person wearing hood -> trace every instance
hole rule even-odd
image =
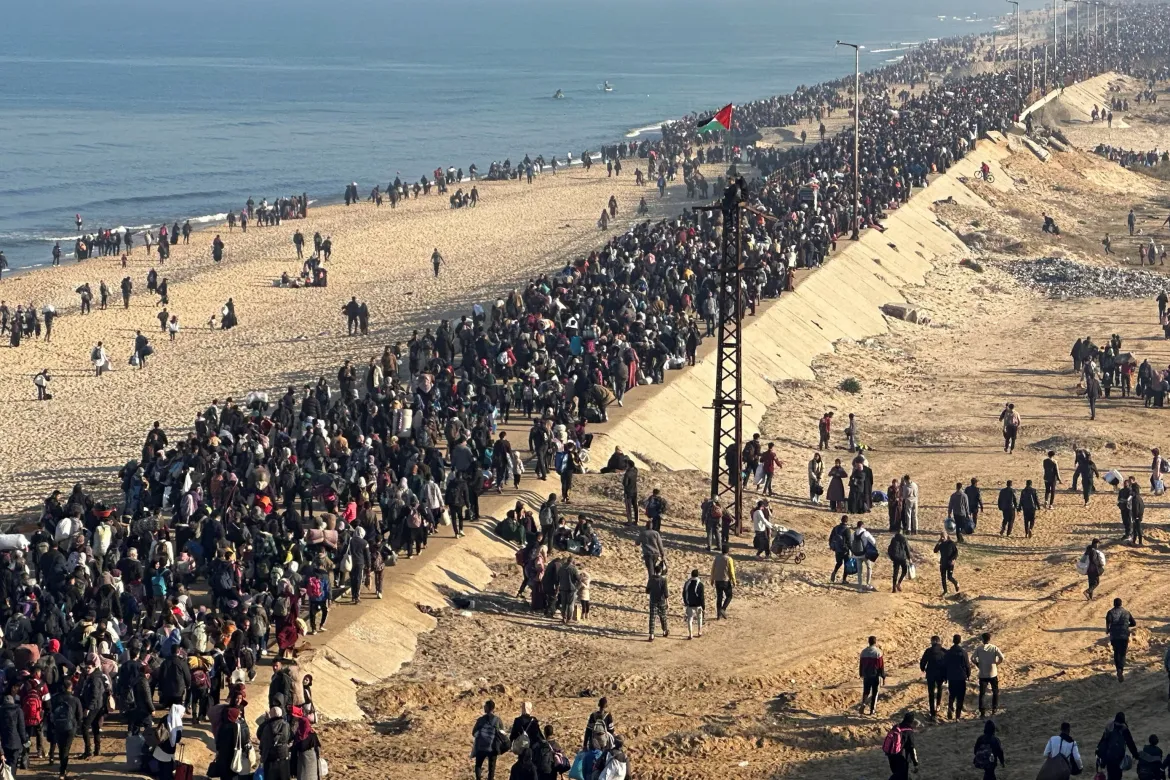
[[[242,711],[239,707],[228,705],[224,712],[224,720],[215,732],[214,743],[215,755],[214,764],[218,771],[218,777],[222,780],[236,780],[241,776],[232,771],[232,762],[237,748],[243,748],[251,743],[250,732]]]
[[[0,706],[0,747],[3,751],[5,761],[12,770],[14,777],[17,769],[22,765],[22,756],[25,746],[29,741],[24,713],[12,695],[5,695]]]
[[[258,731],[260,746],[259,752],[264,774],[265,780],[290,780],[290,763],[292,743],[292,732],[281,707],[272,707],[269,711],[268,716],[260,725]]]
[[[292,728],[297,770],[296,776],[297,780],[321,780],[321,747],[319,737],[315,732],[309,718],[303,713],[295,716]]]
[[[1121,780],[1123,771],[1122,767],[1127,752],[1136,760],[1140,759],[1138,750],[1126,722],[1125,712],[1118,712],[1113,720],[1107,725],[1097,746],[1095,753],[1100,765],[1104,767],[1107,780]]]
[[[996,780],[996,766],[1006,766],[1002,745],[996,734],[996,727],[994,721],[985,721],[983,734],[978,737],[974,746],[974,764],[976,768],[983,770],[983,780]]]

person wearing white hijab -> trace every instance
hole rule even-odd
[[[174,765],[177,748],[182,739],[183,726],[184,706],[179,704],[172,704],[164,720],[165,727],[169,734],[167,738],[160,740],[158,745],[153,752],[153,756],[159,765],[158,780],[172,780],[174,775]]]

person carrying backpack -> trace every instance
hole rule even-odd
[[[35,738],[36,746],[35,756],[39,758],[44,754],[44,746],[43,742],[44,732],[45,711],[48,706],[49,694],[48,688],[41,678],[42,671],[38,668],[34,668],[31,676],[26,679],[20,689],[20,704],[25,720],[29,743]]]
[[[475,761],[475,780],[482,780],[482,769],[485,761],[488,767],[487,780],[494,780],[496,764],[498,755],[506,750],[505,744],[509,741],[502,721],[495,713],[495,702],[489,699],[484,705],[484,714],[477,719],[472,729],[473,741],[472,753]]]
[[[975,768],[983,771],[983,780],[996,780],[996,767],[1000,765],[1006,766],[1002,745],[996,734],[996,727],[993,721],[986,721],[984,727],[984,733],[975,741],[973,763]]]
[[[555,730],[553,724],[545,724],[543,731],[543,740],[533,747],[534,758],[539,780],[556,780],[557,776],[568,771],[570,767],[570,763],[559,744],[554,737]]]
[[[1136,761],[1138,757],[1138,751],[1127,724],[1124,712],[1118,712],[1113,721],[1108,724],[1105,729],[1095,751],[1097,759],[1098,766],[1105,769],[1107,780],[1122,780],[1122,765],[1128,751]]]
[[[260,724],[257,734],[260,743],[259,752],[265,780],[290,780],[290,760],[292,740],[291,726],[284,718],[281,707],[273,707],[269,710],[268,717]]]
[[[914,731],[915,721],[913,713],[906,712],[903,716],[902,720],[887,733],[882,745],[882,751],[886,755],[891,771],[890,780],[908,780],[911,764],[917,772],[919,762],[914,743]]]
[[[325,629],[328,618],[331,591],[328,573],[318,567],[310,570],[306,582],[305,588],[309,606],[309,633],[314,634]],[[316,622],[320,614],[320,625]]]
[[[1163,752],[1158,746],[1159,738],[1155,735],[1151,735],[1148,740],[1148,744],[1143,747],[1139,754],[1136,765],[1138,780],[1164,780],[1166,776],[1165,768],[1170,764],[1170,760],[1164,759]]]
[[[64,679],[60,691],[52,696],[50,703],[50,713],[49,722],[51,737],[50,755],[49,759],[51,764],[53,750],[56,749],[60,757],[60,777],[65,778],[67,774],[70,750],[82,719],[82,710],[80,701],[72,692],[72,682]]]

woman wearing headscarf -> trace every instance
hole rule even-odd
[[[249,729],[241,708],[228,705],[224,711],[223,721],[215,732],[214,746],[215,750],[214,766],[218,769],[218,777],[222,780],[235,780],[243,774],[234,772],[232,766],[237,749],[242,750],[252,742]],[[250,770],[256,767],[243,766],[243,770]]]
[[[283,591],[282,596],[287,597],[289,601],[289,606],[287,614],[276,618],[276,637],[278,649],[277,659],[282,659],[293,652],[298,641],[302,634],[301,628],[298,622],[300,595],[286,583],[282,587]]]
[[[159,780],[172,780],[174,776],[174,767],[177,748],[182,739],[183,726],[182,721],[185,710],[184,706],[180,704],[172,704],[163,722],[169,735],[165,738],[161,739],[153,754],[154,759],[158,762],[159,768],[158,776]]]
[[[320,742],[318,736],[314,731],[308,718],[304,715],[302,709],[302,714],[294,718],[292,726],[293,730],[293,745],[295,766],[297,767],[297,780],[320,780]]]
[[[521,734],[528,735],[529,745],[535,745],[542,740],[542,734],[539,722],[532,713],[533,707],[532,703],[525,701],[522,705],[521,714],[513,722],[510,733],[510,740],[514,742]]]

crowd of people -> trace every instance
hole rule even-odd
[[[266,780],[322,775],[310,681],[292,670],[301,636],[327,629],[331,606],[384,593],[384,571],[401,556],[423,555],[430,537],[447,529],[455,536],[480,517],[480,495],[520,485],[522,476],[560,482],[535,513],[521,504],[504,518],[503,532],[518,535],[534,607],[567,621],[589,617],[588,578],[571,556],[597,554],[600,543],[587,522],[570,529],[557,510],[573,501],[574,477],[590,466],[591,431],[627,393],[689,363],[718,318],[716,268],[724,226],[719,215],[688,212],[676,218],[638,224],[557,273],[541,275],[492,304],[387,348],[362,368],[343,363],[335,379],[291,387],[272,404],[262,392],[210,404],[175,441],[156,422],[137,456],[122,468],[119,496],[91,495],[80,485],[48,498],[32,538],[10,538],[0,558],[6,692],[0,715],[23,722],[24,736],[2,747],[12,766],[24,762],[27,742],[45,737],[64,774],[78,732],[89,754],[100,754],[105,719],[116,712],[135,739],[136,759],[167,780],[182,760],[183,727],[209,720],[215,738],[217,772],[228,779],[263,765]],[[1005,127],[1018,109],[1016,86],[1008,73],[957,77],[919,90],[928,73],[954,69],[977,49],[972,39],[928,45],[890,69],[868,74],[862,125],[861,226],[873,228],[928,178],[967,154],[982,132]],[[791,288],[791,269],[822,264],[850,221],[852,131],[785,152],[742,152],[766,177],[756,185],[735,180],[733,194],[778,217],[745,224],[744,242],[753,269],[741,293],[748,309]],[[622,780],[628,761],[603,700],[570,760],[527,708],[507,731],[489,702],[472,732],[476,773],[493,777],[497,756],[510,749],[518,754],[512,777],[547,779],[579,762],[581,777]],[[703,625],[704,579],[717,590],[716,619],[726,616],[736,581],[726,514],[713,501],[702,510],[714,559],[707,579],[694,570],[682,587],[690,631]],[[705,145],[686,121],[664,127],[661,139],[625,142],[603,149],[601,159],[619,176],[622,159],[652,157],[664,177],[695,160],[724,160],[722,147]],[[666,552],[658,530],[666,499],[638,501],[635,471],[623,485],[632,522],[648,513],[639,541],[647,572],[651,640],[657,624],[666,635]],[[737,108],[737,132],[848,110],[838,82]],[[909,573],[920,497],[909,474],[883,496],[891,508],[893,588]],[[874,477],[863,448],[848,471],[838,462],[828,473],[829,504],[863,515],[875,506]],[[837,562],[870,586],[877,542],[861,521],[847,528]],[[307,197],[249,204],[229,220],[229,229],[306,215]],[[1153,10],[1132,10],[1143,35],[1126,36],[1111,66],[1137,65],[1166,21]],[[246,684],[269,652],[275,653],[273,681],[255,734],[249,722]],[[409,187],[397,178],[386,189],[392,202],[460,183],[463,172],[448,170]],[[936,545],[944,591],[953,581],[957,549],[945,534]],[[955,535],[974,532],[982,499],[962,489],[969,518],[952,515]],[[1030,533],[1027,505],[1012,492],[998,502],[1006,534],[1019,510]],[[491,172],[517,179],[545,166],[542,158],[492,165]],[[752,515],[768,551],[777,529],[763,500]],[[499,428],[516,417],[532,421],[526,449]],[[188,229],[158,232],[159,256]],[[1078,469],[1089,493],[1096,470],[1088,455]],[[629,475],[633,462],[617,453],[606,468]],[[362,331],[361,303],[345,311],[352,330]],[[896,753],[911,763],[913,737],[903,733]],[[1086,577],[1101,576],[1096,555],[1086,550]],[[913,87],[894,102],[885,86],[907,82]],[[31,306],[12,321],[37,321]],[[768,492],[775,462],[760,484]],[[345,199],[360,200],[354,183]]]
[[[1126,168],[1155,167],[1164,162],[1170,162],[1170,151],[1165,150],[1161,151],[1156,150],[1142,151],[1127,150],[1107,144],[1100,144],[1094,149],[1095,153]]]

